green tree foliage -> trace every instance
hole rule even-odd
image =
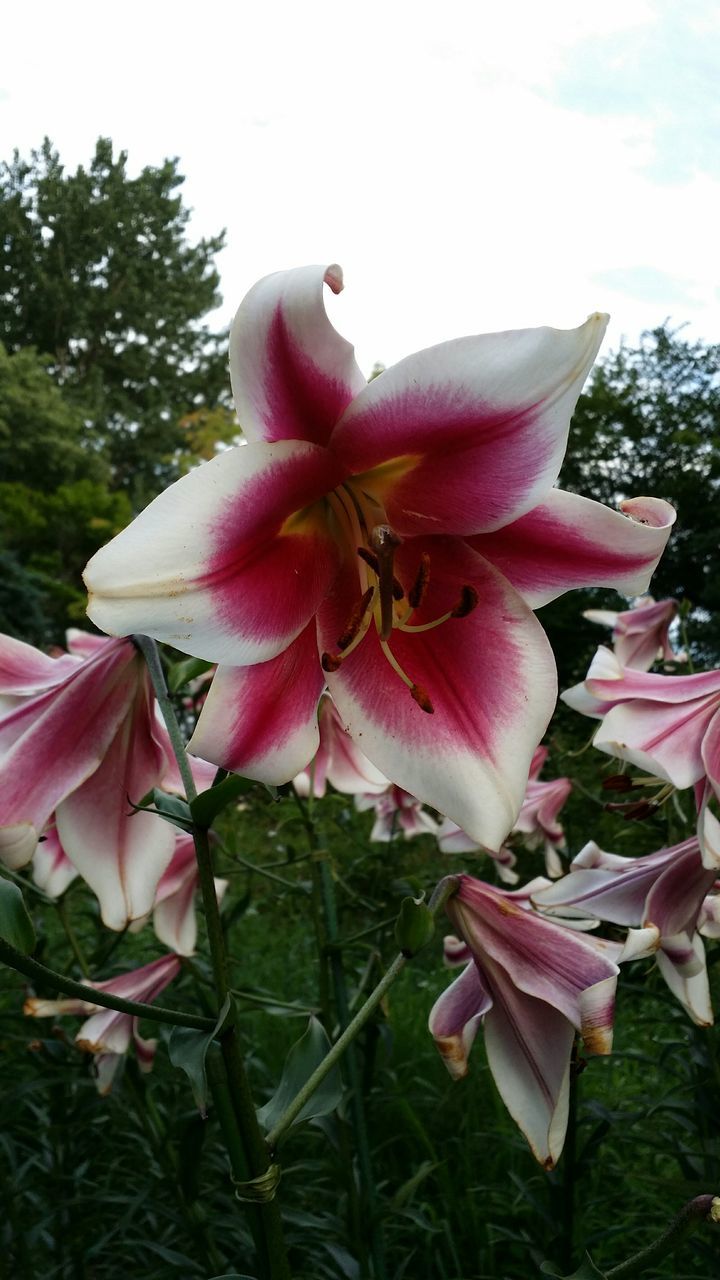
[[[81,410],[91,448],[103,454],[111,469],[114,487],[124,488],[138,508],[178,474],[175,455],[185,444],[180,421],[188,412],[220,402],[227,395],[226,334],[211,332],[201,319],[220,302],[214,256],[223,246],[223,233],[190,245],[186,236],[189,213],[177,191],[183,180],[173,159],[129,177],[126,152],[115,154],[110,139],[100,138],[90,165],[67,173],[49,139],[28,161],[15,154],[11,163],[0,167],[0,339],[13,354],[30,345],[49,358],[49,368],[67,403]]]
[[[695,608],[690,627],[693,646],[703,664],[720,664],[720,577],[717,566],[720,537],[720,346],[689,340],[667,323],[643,335],[637,347],[626,344],[597,364],[586,392],[580,399],[571,428],[567,457],[560,479],[561,486],[615,506],[625,497],[649,495],[664,498],[678,509],[677,523],[653,580],[652,590],[657,599],[671,596],[689,601]],[[615,593],[593,593],[583,600],[575,592],[541,612],[558,653],[561,670],[567,679],[580,677],[574,656],[592,639],[600,644],[604,633],[579,618],[580,611],[591,604],[627,607]]]

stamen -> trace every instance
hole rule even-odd
[[[385,641],[381,640],[381,648],[385,656],[395,672],[409,688],[411,695],[421,709],[429,714],[434,714],[434,708],[426,691],[412,680],[403,669]]]
[[[333,655],[326,651],[321,654],[321,665],[324,671],[332,673],[338,670],[341,664],[343,655]]]
[[[426,553],[422,553],[420,562],[414,583],[408,593],[408,602],[412,609],[417,609],[423,601],[428,587],[430,576],[430,556]]]
[[[475,588],[466,584],[461,589],[460,598],[458,602],[451,612],[450,616],[456,618],[462,618],[468,616],[477,606],[479,602],[479,595]]]
[[[353,609],[345,629],[337,641],[338,649],[342,651],[346,650],[355,638],[359,631],[375,593],[375,587],[371,586],[364,593]]]
[[[372,530],[371,537],[372,547],[377,556],[379,568],[378,579],[381,617],[380,634],[381,641],[387,641],[392,633],[394,618],[393,614],[394,584],[393,566],[395,550],[400,544],[400,539],[388,525],[378,525]]]
[[[413,684],[410,689],[411,696],[424,712],[430,714],[434,714],[434,707],[427,693],[421,685]]]

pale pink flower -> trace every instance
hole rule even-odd
[[[321,698],[318,708],[319,744],[312,762],[293,779],[293,785],[300,796],[309,796],[312,780],[312,793],[317,799],[325,796],[327,781],[339,792],[347,794],[378,794],[388,788],[389,781],[363,754],[346,730],[330,696],[326,694]]]
[[[49,897],[55,899],[60,897],[78,875],[78,871],[64,852],[55,827],[50,825],[36,848],[32,861],[33,882]]]
[[[519,878],[514,869],[517,859],[513,851],[503,844],[497,852],[482,848],[458,826],[449,819],[444,818],[440,824],[437,833],[438,846],[442,852],[447,854],[476,853],[484,854],[492,858],[496,865],[500,879],[505,883],[516,884]]]
[[[245,297],[232,328],[230,363],[236,406],[247,444],[224,451],[162,493],[124,532],[95,555],[86,569],[90,617],[110,634],[146,633],[220,665],[190,745],[201,757],[268,783],[286,782],[306,766],[318,748],[317,703],[326,682],[348,732],[373,765],[400,787],[455,820],[486,846],[497,849],[518,815],[532,754],[554,709],[554,662],[544,632],[531,610],[574,586],[611,585],[632,594],[644,590],[664,546],[674,514],[666,503],[640,497],[624,503],[622,513],[553,488],[565,450],[570,417],[606,325],[597,314],[575,331],[536,329],[460,339],[417,353],[366,384],[348,343],[331,327],[323,306],[323,281],[337,294],[343,286],[339,267],[312,266],[265,277]]]
[[[194,844],[192,836],[177,831],[175,850],[171,861],[158,883],[153,912],[153,928],[158,939],[176,953],[188,957],[194,953],[197,939],[197,925],[195,905],[195,897],[199,887],[199,876]],[[221,900],[229,881],[216,878],[214,882],[217,898]]]
[[[621,666],[647,671],[659,658],[668,662],[680,660],[670,645],[669,630],[678,610],[677,600],[671,599],[656,602],[651,595],[639,599],[628,611],[616,611],[589,609],[582,614],[588,620],[613,628],[613,650]]]
[[[355,806],[360,812],[375,809],[375,821],[369,837],[371,842],[387,843],[400,834],[407,840],[416,836],[427,834],[437,835],[439,825],[432,816],[424,810],[420,802],[401,788],[391,784],[382,794],[370,793],[355,796]]]

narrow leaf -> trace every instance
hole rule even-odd
[[[35,947],[35,931],[20,888],[8,880],[2,879],[0,883],[0,938],[27,956],[32,953]]]
[[[228,995],[223,1005],[216,1024],[212,1031],[204,1032],[182,1027],[174,1027],[168,1042],[168,1052],[171,1064],[185,1071],[189,1079],[196,1104],[203,1119],[207,1114],[208,1087],[205,1066],[205,1061],[208,1049],[212,1041],[224,1025],[231,1007],[231,999]]]

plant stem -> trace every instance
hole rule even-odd
[[[703,1220],[720,1221],[720,1199],[710,1194],[704,1194],[696,1197],[686,1203],[657,1240],[625,1261],[612,1268],[606,1272],[607,1280],[612,1280],[639,1275],[651,1265],[676,1249],[682,1242]]]
[[[55,903],[56,910],[71,949],[82,973],[85,978],[89,978],[89,969],[76,935],[68,917],[66,905],[61,897]]]
[[[219,1039],[231,1102],[250,1172],[250,1181],[260,1178],[268,1171],[271,1161],[257,1118],[256,1111],[245,1069],[237,1028],[233,1021],[220,1032]],[[195,847],[218,1010],[222,1007],[230,991],[227,956],[215,885],[208,829],[194,825],[192,833]],[[144,636],[134,636],[133,640],[144,656],[171,742],[189,805],[198,795],[180,730],[168,692],[157,646],[154,641]],[[274,1198],[257,1205],[264,1237],[267,1280],[290,1280],[279,1205]],[[227,1135],[225,1139],[229,1149],[232,1138]]]
[[[212,1019],[154,1005],[125,999],[90,986],[58,973],[17,950],[0,938],[0,960],[29,978],[51,985],[68,995],[77,997],[91,1004],[168,1024],[202,1030],[212,1030],[215,1024]]]
[[[308,1079],[268,1135],[266,1140],[271,1151],[275,1149],[279,1140],[293,1122],[303,1107],[358,1033],[366,1023],[410,958],[400,953],[395,958],[388,969],[370,995],[332,1046],[328,1053]],[[452,875],[443,878],[436,887],[427,906],[436,916],[458,889],[458,878]]]

